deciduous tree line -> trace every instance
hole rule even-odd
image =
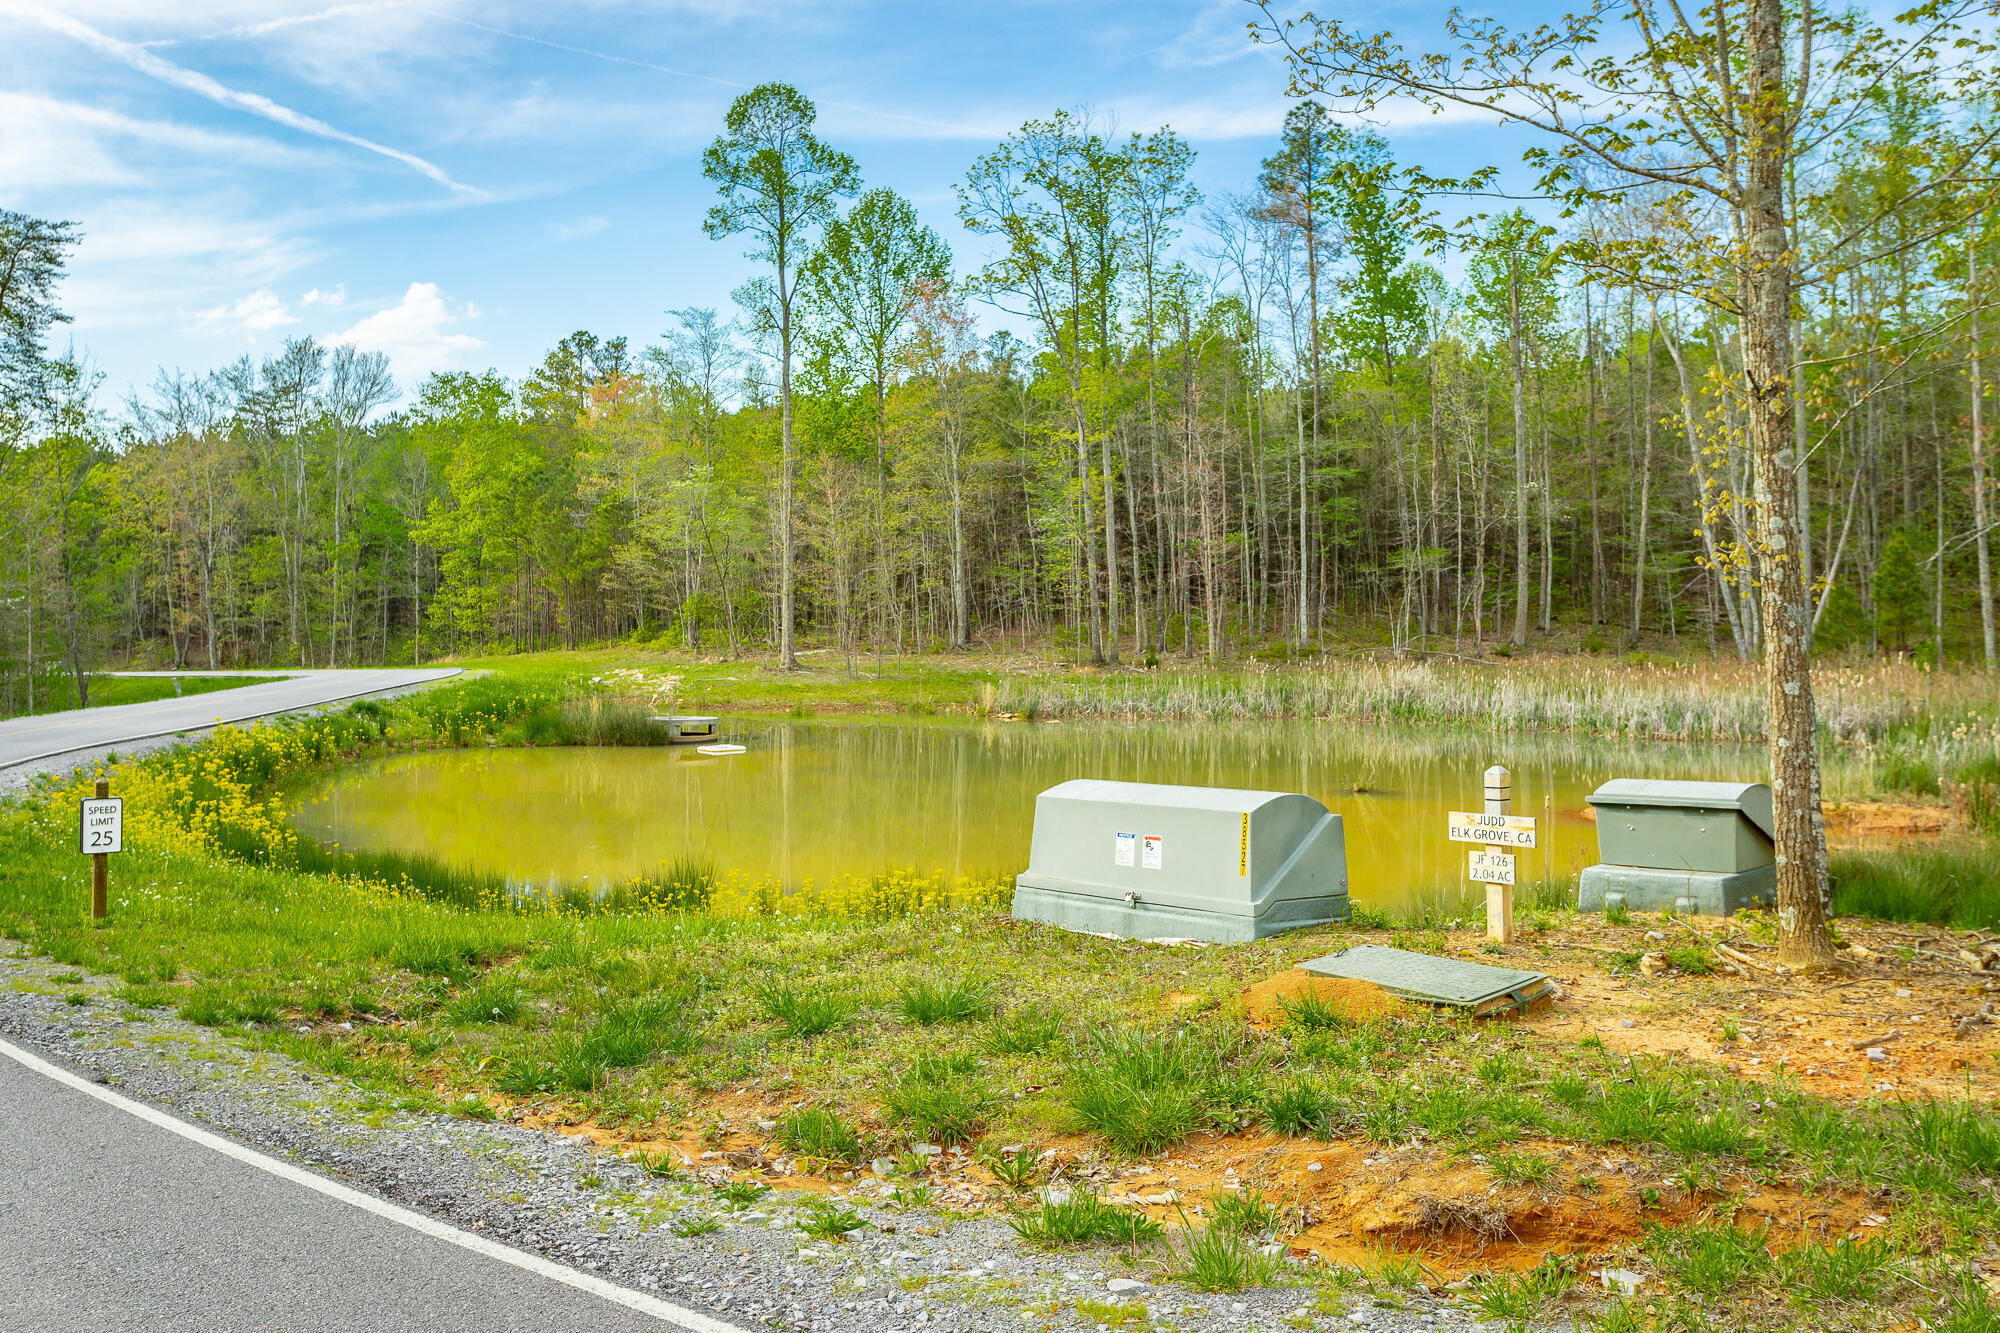
[[[1550,152],[1544,206],[1443,225],[1438,209],[1487,182],[1440,182],[1395,163],[1382,139],[1336,107],[1326,51],[1297,43],[1307,83],[1255,181],[1207,198],[1192,185],[1193,149],[1170,129],[1121,137],[1068,112],[1031,122],[977,159],[958,188],[958,214],[984,264],[956,272],[948,242],[815,132],[812,103],[782,84],[744,94],[701,166],[719,191],[708,234],[743,241],[764,274],[738,292],[736,312],[683,308],[654,345],[578,332],[528,375],[438,374],[401,407],[381,357],[304,340],[202,376],[168,372],[127,404],[101,402],[86,367],[44,351],[71,229],[11,214],[0,221],[6,436],[0,632],[10,689],[26,690],[32,669],[130,656],[184,665],[385,662],[486,645],[542,646],[635,635],[720,652],[796,652],[794,636],[851,656],[1019,640],[1088,661],[1208,658],[1354,642],[1471,653],[1556,635],[1607,647],[1687,639],[1752,658],[1767,644],[1761,510],[1743,311],[1717,296],[1746,240],[1742,211],[1667,171],[1663,144],[1626,131],[1642,178],[1607,185],[1605,164]],[[1861,40],[1824,19],[1813,95],[1846,109],[1807,127],[1776,206],[1799,272],[1786,321],[1802,410],[1790,418],[1799,460],[1784,482],[1800,514],[1795,552],[1821,648],[1891,648],[1992,662],[1989,350],[1997,245],[1984,117],[1908,68],[1837,62]],[[1632,114],[1677,115],[1665,94]]]
[[[1170,129],[1123,137],[1068,112],[1027,123],[970,166],[957,209],[982,264],[960,266],[909,204],[816,134],[813,104],[780,83],[743,94],[701,164],[718,195],[704,228],[760,265],[731,315],[684,308],[658,345],[572,334],[530,375],[438,374],[400,411],[380,356],[303,341],[200,377],[171,373],[114,410],[77,360],[46,355],[71,227],[0,213],[0,642],[9,692],[55,661],[78,677],[107,654],[201,664],[386,661],[499,643],[530,647],[627,636],[796,661],[798,635],[847,656],[1020,639],[1099,663],[1319,649],[1333,639],[1467,653],[1563,634],[1603,646],[1691,638],[1766,664],[1784,958],[1831,961],[1809,657],[1813,647],[1899,648],[1996,666],[1988,403],[1995,280],[1993,12],[1988,0],[1933,0],[1888,20],[1799,0],[1723,0],[1697,11],[1649,0],[1600,0],[1554,23],[1520,30],[1451,13],[1443,51],[1407,53],[1395,36],[1255,9],[1252,39],[1280,46],[1296,101],[1254,182],[1205,199],[1191,182],[1192,148]],[[1396,100],[1510,124],[1529,135],[1525,184],[1490,168],[1453,180],[1396,162],[1362,116]],[[984,302],[1012,331],[979,337],[973,311]]]

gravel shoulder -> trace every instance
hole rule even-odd
[[[809,1239],[800,1229],[801,1209],[816,1193],[781,1188],[737,1209],[712,1189],[738,1174],[722,1161],[701,1161],[663,1178],[578,1136],[400,1109],[395,1099],[157,1010],[135,1010],[115,998],[116,979],[80,973],[9,944],[0,953],[0,1034],[263,1151],[482,1234],[750,1328],[852,1331],[1155,1328],[1177,1330],[1374,1329],[1388,1331],[1495,1328],[1423,1293],[1380,1293],[1296,1281],[1240,1293],[1204,1294],[1160,1278],[1157,1252],[1136,1261],[1118,1251],[1037,1252],[1023,1246],[1001,1219],[843,1197],[868,1223],[841,1243]]]

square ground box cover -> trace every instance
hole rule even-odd
[[[1476,1017],[1506,1010],[1525,1010],[1530,1003],[1554,989],[1549,976],[1531,971],[1504,968],[1373,945],[1363,945],[1297,965],[1304,970],[1317,975],[1373,982],[1395,997],[1424,1003],[1470,1009]]]

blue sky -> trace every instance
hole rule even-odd
[[[818,102],[822,135],[857,157],[866,182],[902,191],[954,248],[961,272],[979,266],[979,241],[957,223],[951,187],[975,158],[1026,118],[1082,106],[1123,133],[1173,125],[1197,147],[1196,180],[1210,193],[1248,186],[1287,109],[1281,64],[1244,35],[1254,10],[1240,0],[1076,0],[1001,4],[632,0],[560,5],[497,0],[319,0],[0,0],[0,207],[78,221],[85,236],[63,296],[76,346],[96,361],[117,397],[166,366],[197,372],[306,333],[387,352],[406,391],[430,370],[495,367],[518,376],[569,330],[657,340],[674,306],[719,306],[751,270],[736,243],[707,241],[699,225],[713,194],[698,165],[732,97],[761,80],[789,80]],[[1400,156],[1462,168],[1513,151],[1482,126],[1404,113],[1383,123]],[[1426,5],[1346,5],[1345,16],[1420,38],[1438,10]]]

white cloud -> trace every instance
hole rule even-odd
[[[1275,55],[1272,47],[1259,45],[1251,40],[1248,28],[1250,10],[1239,0],[1212,0],[1184,26],[1154,50],[1155,61],[1164,68],[1206,68],[1260,55],[1269,58]],[[1255,21],[1264,22],[1260,14]]]
[[[198,324],[207,328],[236,324],[249,331],[260,332],[299,322],[298,317],[290,313],[279,298],[267,288],[259,288],[230,305],[220,306],[198,313]]]
[[[235,168],[247,164],[302,168],[316,163],[322,154],[280,145],[261,138],[213,131],[166,120],[136,118],[111,109],[32,94],[0,91],[0,178],[10,190],[83,186],[150,185],[156,173],[134,162],[134,153],[166,154],[176,171],[186,171],[190,158],[203,159],[213,168]]]
[[[0,8],[26,18],[157,80],[225,106],[256,115],[305,134],[353,146],[403,164],[460,195],[477,198],[482,192],[455,180],[441,168],[419,156],[343,130],[257,94],[228,87],[207,75],[175,64],[143,47],[115,38],[71,16],[0,0]]]
[[[241,294],[262,287],[278,291],[287,275],[324,257],[318,241],[302,233],[296,217],[246,217],[224,192],[195,199],[152,194],[117,199],[73,210],[86,239],[76,252],[62,298],[80,336],[116,329],[156,328],[164,343],[180,344],[184,330],[201,326],[200,315],[212,308],[233,309]],[[242,328],[238,323],[216,323],[206,326],[216,332]]]
[[[329,290],[314,288],[303,294],[300,299],[301,304],[306,306],[321,305],[336,309],[344,306],[346,299],[344,284],[340,284]]]
[[[569,222],[550,224],[550,235],[552,240],[561,243],[585,239],[610,229],[610,220],[600,215],[575,218]]]
[[[466,352],[485,346],[484,341],[470,334],[449,331],[451,326],[478,316],[470,302],[454,310],[435,283],[412,282],[398,303],[365,317],[345,332],[331,336],[330,342],[349,344],[363,351],[385,352],[397,377],[409,381],[420,379],[434,371],[450,368]]]

